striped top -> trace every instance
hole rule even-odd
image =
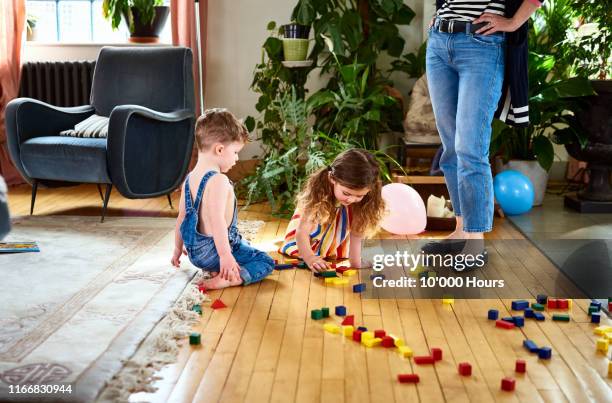
[[[314,254],[323,258],[348,258],[350,235],[350,226],[352,218],[351,207],[340,206],[336,211],[336,215],[330,224],[323,227],[320,223],[310,235],[310,241],[312,250]],[[297,245],[296,233],[301,212],[296,210],[288,225],[283,244],[278,251],[286,256],[297,257],[299,253]]]
[[[504,16],[505,10],[505,0],[445,0],[441,8],[437,10],[436,16],[443,19],[448,20],[462,21],[471,22],[477,18],[485,12],[502,16]]]

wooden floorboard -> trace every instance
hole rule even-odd
[[[507,287],[482,293],[483,299],[457,300],[451,305],[443,305],[440,299],[418,298],[420,292],[394,293],[386,299],[370,298],[352,292],[352,284],[368,280],[369,270],[360,270],[358,276],[351,277],[349,286],[326,286],[306,270],[276,271],[261,283],[208,293],[211,300],[221,298],[229,307],[214,311],[205,305],[201,320],[192,330],[202,333],[202,346],[194,349],[187,344],[180,348],[177,361],[160,370],[156,393],[135,393],[133,400],[159,402],[424,402],[486,402],[490,401],[555,402],[612,401],[612,384],[607,375],[608,357],[595,351],[594,326],[587,315],[589,299],[574,299],[570,323],[552,322],[548,311],[546,322],[528,321],[525,327],[508,331],[496,328],[485,316],[489,308],[499,309],[501,316],[512,316],[511,301],[518,294],[533,298],[539,293],[581,295],[575,285],[561,274],[545,256],[506,220],[496,218],[493,232],[487,234],[490,256],[489,264],[482,274],[483,278],[505,280]],[[341,335],[324,332],[323,323],[340,322],[333,314],[335,305],[345,305],[357,324],[374,330],[379,328],[404,339],[417,355],[427,355],[432,347],[443,348],[443,361],[434,365],[420,366],[398,354],[396,349],[367,348]],[[77,187],[39,190],[35,215],[100,215],[101,200],[95,185],[82,185]],[[166,197],[129,201],[113,190],[107,216],[176,217],[179,192],[172,195],[174,210],[169,207]],[[267,204],[255,204],[239,212],[242,220],[264,220],[264,224],[253,242],[279,259],[275,251],[283,237],[288,220],[270,216]],[[30,186],[9,188],[9,207],[13,216],[29,215]],[[372,241],[381,252],[392,253],[401,245],[415,247],[419,237],[405,237],[382,233],[377,238],[396,241]],[[553,348],[553,358],[549,361],[540,360],[521,346],[525,338]],[[310,309],[330,306],[331,318],[321,321],[310,320]],[[397,373],[419,373],[421,380],[418,384],[398,384]],[[500,380],[506,376],[517,378],[516,391],[512,393],[500,391]],[[456,366],[461,362],[471,362],[473,371],[472,377],[459,377]],[[527,360],[527,374],[515,374],[515,359]],[[389,278],[417,275],[405,268],[389,274]],[[429,237],[442,237],[443,232],[425,234]],[[606,316],[602,324],[612,325]]]

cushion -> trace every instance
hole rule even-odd
[[[108,117],[100,116],[95,114],[80,122],[75,125],[74,129],[65,130],[60,132],[60,136],[65,136],[89,138],[107,138],[109,118]]]
[[[409,142],[432,144],[441,144],[441,140],[437,131],[435,120],[427,83],[426,75],[423,76],[417,80],[413,88],[410,99],[409,107],[404,120],[405,139]]]
[[[65,137],[57,136],[45,136],[29,139],[20,145],[22,162],[28,176],[37,179],[57,180],[83,183],[111,183],[107,167],[106,139]]]

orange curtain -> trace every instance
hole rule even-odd
[[[199,8],[200,34],[198,39],[197,36],[196,14],[197,8],[194,0],[171,0],[171,10],[172,36],[173,44],[191,48],[194,62],[193,69],[196,104],[196,116],[201,115],[200,94],[200,83],[202,83],[202,94],[204,92],[206,57],[206,43],[208,0],[199,0]],[[199,58],[198,41],[202,54],[202,64],[199,63]]]
[[[6,142],[5,117],[5,109],[8,102],[17,96],[19,88],[19,82],[21,66],[20,60],[23,34],[25,22],[25,0],[0,0],[0,7],[0,173],[5,179],[8,185],[23,183],[23,179],[13,165],[10,159]]]

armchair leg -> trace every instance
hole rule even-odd
[[[105,215],[108,203],[111,194],[112,188],[112,184],[108,184],[107,183],[106,188],[105,196],[103,200],[103,206],[102,210],[101,223],[105,222],[104,221]]]
[[[170,194],[167,194],[168,201],[171,209],[173,209],[172,201],[171,198]]]
[[[35,202],[37,192],[38,182],[35,178],[33,181],[32,187],[31,200],[31,204],[30,215],[34,214],[33,213]]]
[[[101,200],[104,201],[104,197],[102,191],[101,185],[99,183],[95,185],[97,185],[97,187]]]

